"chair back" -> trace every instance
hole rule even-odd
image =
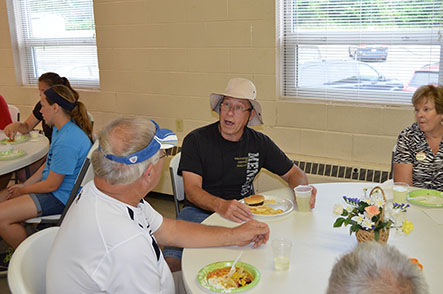
[[[391,170],[389,175],[389,179],[393,179],[394,177],[394,157],[396,152],[397,146],[396,144],[395,144],[392,151],[391,162]]]
[[[93,151],[98,148],[98,140],[92,146],[89,151],[87,156],[84,161],[79,173],[75,181],[74,185],[64,209],[61,215],[60,214],[54,215],[50,215],[42,217],[33,218],[25,221],[27,223],[31,223],[36,224],[43,223],[56,225],[56,224],[60,225],[62,221],[70,206],[79,192],[80,188],[93,179],[94,177],[92,166],[90,163],[91,157]]]
[[[58,225],[60,226],[66,214],[81,188],[82,187],[94,178],[94,174],[93,169],[91,163],[91,158],[93,151],[98,148],[98,139],[91,147],[85,160],[75,182],[73,189],[62,213],[59,220]]]
[[[183,177],[177,174],[179,164],[181,156],[181,151],[174,156],[170,162],[169,168],[174,197],[175,204],[176,208],[176,213],[177,217],[180,211],[179,205],[179,201],[183,201],[185,197],[184,190]]]
[[[9,105],[8,103],[8,106],[10,114],[12,121],[12,122],[16,122],[20,121],[20,112],[19,108],[13,105]]]
[[[59,227],[52,227],[37,232],[32,235],[23,241],[15,251],[12,256],[9,266],[7,276],[9,288],[12,294],[27,294],[46,293],[46,265],[53,242],[58,231]]]

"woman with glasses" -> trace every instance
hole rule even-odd
[[[443,86],[425,85],[417,89],[412,98],[412,103],[415,109],[415,116],[416,122],[405,129],[399,134],[394,159],[394,181],[406,183],[412,186],[443,191]]]

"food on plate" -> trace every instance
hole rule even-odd
[[[264,196],[260,195],[252,195],[248,197],[246,197],[244,198],[244,202],[249,206],[259,206],[263,205],[265,200]]]
[[[249,207],[251,211],[253,214],[264,215],[274,215],[283,213],[285,211],[282,209],[275,209],[270,206],[266,204],[263,205],[255,207]]]
[[[230,271],[231,267],[229,266],[213,270],[206,275],[206,279],[209,285],[216,289],[229,290],[236,289],[244,286],[250,284],[253,280],[252,275],[241,267],[235,267],[235,272],[231,275],[227,275]]]

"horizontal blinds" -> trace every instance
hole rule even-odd
[[[74,86],[99,86],[99,77],[93,9],[93,0],[8,0],[9,15],[13,17],[15,28],[16,46],[18,50],[23,84],[35,84],[40,75],[50,70],[68,78]]]
[[[303,1],[299,0],[280,0],[280,29],[279,33],[282,47],[282,96],[382,103],[409,104],[412,93],[419,85],[443,83],[439,68],[442,58],[442,1],[359,0],[346,1],[318,0]]]

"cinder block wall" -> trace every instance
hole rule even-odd
[[[395,107],[309,102],[280,99],[278,92],[278,58],[277,54],[275,2],[267,0],[146,0],[127,1],[95,0],[94,4],[101,85],[96,90],[79,89],[81,97],[94,117],[96,131],[112,118],[122,115],[136,115],[151,117],[164,127],[176,129],[176,119],[182,119],[184,130],[178,133],[181,140],[190,130],[216,120],[217,116],[210,111],[208,96],[212,91],[223,90],[229,78],[238,76],[251,79],[258,87],[258,98],[264,109],[265,125],[257,129],[271,136],[282,149],[295,159],[313,158],[317,162],[342,162],[389,170],[392,147],[400,130],[413,122],[413,107]],[[27,117],[38,98],[37,87],[27,87],[17,84],[5,1],[0,1],[0,92],[10,104],[15,104],[21,109],[23,118]],[[165,180],[160,184],[159,191],[170,192],[169,179],[165,171]]]

